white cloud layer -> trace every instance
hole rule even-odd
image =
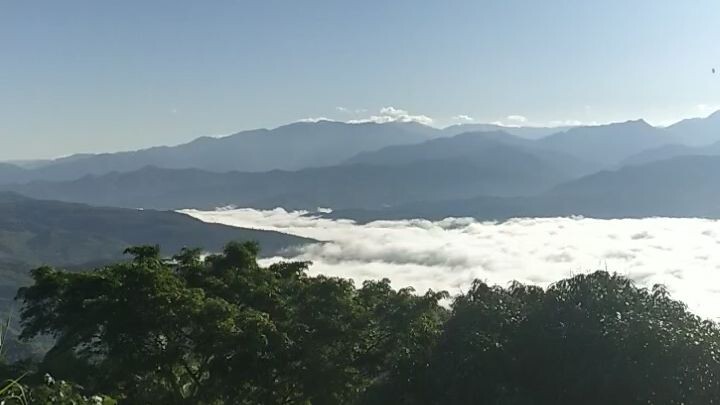
[[[506,117],[508,121],[513,122],[517,124],[523,124],[527,122],[528,121],[526,117],[521,115],[510,115]]]
[[[332,122],[336,120],[326,117],[307,117],[309,118],[305,118],[297,120],[296,122],[311,123],[315,123],[323,121],[328,121]]]
[[[462,114],[454,116],[452,118],[453,121],[469,123],[474,121],[474,118],[468,115]]]
[[[543,121],[530,121],[527,117],[520,115],[509,115],[502,120],[489,122],[492,124],[507,127],[550,127],[548,128],[560,127],[596,126],[609,123],[611,122],[602,123],[595,121],[584,121],[572,119]]]
[[[578,120],[574,120],[570,119],[571,120],[553,120],[548,122],[547,126],[552,127],[571,127],[586,126],[590,126],[603,125],[596,121],[586,121],[586,122]]]
[[[399,122],[417,122],[426,125],[432,125],[434,121],[433,119],[425,115],[415,115],[411,114],[406,110],[401,109],[389,106],[380,109],[379,114],[373,115],[368,118],[347,121],[350,123],[359,123],[374,122],[378,123]]]
[[[368,279],[390,278],[395,287],[414,286],[420,293],[430,288],[457,293],[468,289],[473,279],[478,278],[490,283],[504,285],[513,280],[545,286],[555,281],[572,275],[606,268],[632,278],[640,285],[649,287],[656,283],[665,284],[676,298],[686,302],[691,310],[703,316],[714,318],[720,317],[720,256],[714,253],[720,249],[720,221],[697,219],[673,219],[663,218],[608,220],[577,218],[514,219],[503,223],[479,222],[465,218],[432,222],[427,220],[379,221],[360,226],[351,221],[322,219],[280,209],[265,211],[239,209],[208,212],[190,211],[184,212],[208,222],[279,231],[329,242],[306,246],[293,259],[314,261],[310,272],[351,278],[359,282]],[[265,264],[280,258],[264,259]]]

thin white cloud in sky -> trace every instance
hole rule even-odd
[[[508,117],[507,115],[507,120],[514,123],[519,124],[523,124],[527,122],[528,121],[526,117],[521,115],[509,115]]]
[[[577,126],[590,126],[599,125],[598,123],[593,121],[591,122],[585,122],[578,120],[553,120],[548,123],[548,126],[553,127]]]
[[[367,116],[368,110],[364,108],[353,108],[342,106],[335,106],[334,110],[337,116],[333,119],[324,116],[304,118],[297,122],[305,122],[332,121],[351,123],[363,123],[374,122],[378,123],[401,122],[416,122],[426,125],[438,127],[466,123],[487,123],[507,127],[570,127],[603,125],[615,122],[623,122],[627,120],[619,118],[614,120],[600,121],[589,119],[579,119],[571,118],[542,120],[534,119],[518,114],[511,114],[499,119],[480,119],[468,114],[459,114],[443,119],[435,119],[429,115],[411,113],[407,110],[391,106],[382,107],[377,113]],[[666,127],[686,118],[706,117],[720,109],[720,104],[702,104],[690,105],[690,110],[680,117],[669,119],[645,119],[652,124],[661,127]],[[585,115],[589,118],[592,107],[587,105],[584,107]],[[638,116],[631,119],[639,119]]]
[[[420,293],[430,288],[457,293],[468,289],[473,279],[478,278],[490,283],[504,285],[513,280],[545,286],[560,279],[576,274],[605,268],[633,278],[639,285],[649,287],[656,283],[665,284],[676,298],[685,301],[693,311],[703,316],[715,318],[720,317],[720,256],[712,254],[720,248],[720,221],[697,219],[673,219],[663,218],[608,220],[577,218],[515,219],[503,223],[479,222],[467,218],[449,219],[433,222],[425,220],[379,221],[359,226],[352,221],[323,219],[278,209],[265,211],[248,209],[184,212],[208,222],[279,231],[329,242],[306,246],[294,255],[293,259],[314,261],[310,272],[351,278],[359,282],[369,279],[389,278],[395,287],[413,286]],[[266,264],[280,258],[264,259]]]
[[[367,113],[368,110],[364,108],[350,108],[342,106],[337,106],[336,105],[335,110],[341,113],[346,114],[357,115]]]
[[[706,116],[711,114],[720,110],[720,105],[698,104],[696,107],[699,112],[702,116]]]
[[[350,123],[357,123],[374,122],[378,123],[399,122],[417,122],[426,125],[431,125],[435,122],[432,118],[425,115],[418,115],[409,113],[408,111],[391,106],[380,108],[379,114],[370,116],[369,118],[358,119],[347,121]]]
[[[315,123],[323,121],[336,121],[332,119],[327,117],[307,117],[309,118],[305,118],[297,120],[296,122],[313,123]]]
[[[337,106],[333,109],[340,115],[362,117],[350,119],[344,118],[333,119],[324,116],[304,118],[296,122],[307,122],[334,121],[352,123],[350,124],[374,122],[378,123],[401,122],[417,122],[425,125],[434,126],[438,126],[462,123],[472,123],[477,121],[473,116],[466,114],[459,114],[451,117],[449,123],[447,120],[440,122],[429,116],[421,114],[413,114],[406,110],[390,106],[382,107],[377,113],[367,117],[363,117],[367,112],[367,109],[359,108],[351,108],[343,106]],[[511,114],[501,120],[489,121],[490,124],[508,127],[559,127],[593,125],[599,125],[599,123],[594,121],[584,121],[571,119],[561,120],[553,120],[545,122],[537,122],[529,120],[526,116],[515,114]]]
[[[545,127],[549,128],[558,127],[566,127],[589,126],[601,125],[603,124],[596,121],[585,121],[572,119],[541,121],[530,120],[526,117],[521,115],[510,115],[501,120],[491,121],[490,124],[507,127]],[[608,125],[609,122],[603,123]]]
[[[468,115],[462,114],[454,116],[452,118],[453,121],[462,122],[473,122],[474,120],[474,118]]]

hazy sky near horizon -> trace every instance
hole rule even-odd
[[[340,120],[357,120],[403,109],[410,115],[438,126],[467,121],[535,125],[618,121],[643,117],[653,124],[665,124],[686,117],[707,115],[720,104],[720,5],[717,1],[615,0],[603,1],[476,1],[392,1],[158,0],[150,1],[44,0],[0,0],[0,160],[59,156],[77,152],[111,151],[185,142],[198,136],[228,134],[244,129],[275,126],[305,118],[324,117]]]

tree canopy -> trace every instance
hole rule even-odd
[[[134,260],[83,273],[69,273],[45,267],[33,271],[34,285],[18,293],[23,302],[23,338],[49,334],[57,341],[45,357],[43,370],[103,392],[115,393],[129,403],[180,404],[277,404],[300,403],[325,404],[352,403],[376,380],[410,367],[439,334],[445,312],[437,303],[447,294],[430,292],[419,297],[411,289],[393,290],[387,280],[365,283],[357,289],[351,281],[324,276],[310,277],[306,274],[308,263],[294,262],[261,267],[257,263],[258,246],[252,243],[230,243],[222,254],[201,259],[199,250],[184,250],[169,261],[160,259],[157,247],[140,247],[128,249]]]
[[[229,243],[222,254],[203,257],[199,250],[184,249],[171,259],[161,259],[158,247],[144,246],[127,249],[132,259],[84,273],[67,272],[43,266],[32,273],[34,285],[21,290],[23,339],[52,335],[54,344],[37,370],[80,386],[84,395],[106,392],[124,404],[492,404],[521,405],[637,403],[650,404],[714,404],[720,397],[720,330],[716,323],[693,316],[681,302],[673,300],[661,285],[645,290],[624,277],[604,272],[578,275],[544,288],[514,283],[506,287],[491,286],[477,280],[467,293],[451,298],[444,292],[415,293],[412,289],[393,290],[388,280],[368,281],[357,287],[348,279],[307,275],[308,262],[283,262],[264,267],[257,264],[258,245],[251,243]]]
[[[420,383],[411,393],[417,396],[409,403],[457,403],[523,405],[548,404],[714,404],[720,397],[720,331],[715,323],[703,320],[689,313],[681,302],[672,300],[661,285],[650,290],[638,288],[628,279],[605,272],[597,272],[560,281],[546,289],[514,283],[507,288],[491,287],[477,280],[469,292],[455,299],[451,315],[435,348],[428,368],[421,371]],[[403,392],[400,397],[408,398],[408,392]]]

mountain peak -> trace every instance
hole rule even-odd
[[[610,124],[609,125],[625,126],[642,127],[647,127],[652,128],[652,126],[648,122],[643,119],[636,119],[634,120],[630,120],[623,122],[616,123]]]
[[[720,120],[720,110],[717,110],[706,117],[706,119],[716,120]]]

